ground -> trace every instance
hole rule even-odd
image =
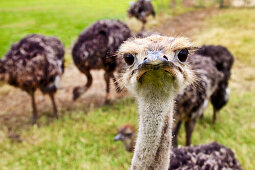
[[[47,97],[37,93],[38,110],[41,116],[38,125],[30,125],[31,112],[30,99],[26,93],[6,85],[0,85],[0,108],[5,108],[0,111],[0,158],[0,166],[4,169],[118,169],[128,169],[131,160],[132,154],[125,152],[121,143],[114,143],[113,138],[119,126],[128,122],[136,125],[137,118],[135,101],[129,97],[123,100],[117,98],[116,93],[112,90],[113,105],[102,107],[105,94],[105,85],[102,71],[93,71],[94,82],[92,88],[77,101],[71,102],[73,86],[85,84],[86,79],[73,65],[68,55],[68,61],[67,68],[62,80],[60,89],[57,95],[57,102],[60,108],[60,120],[54,120],[50,103]],[[254,55],[255,36],[253,32],[255,25],[255,9],[232,9],[214,10],[199,10],[174,17],[163,15],[155,19],[150,19],[151,23],[148,28],[169,35],[187,35],[198,44],[221,44],[228,47],[235,57],[235,61],[230,85],[231,89],[231,96],[229,104],[222,110],[215,125],[211,126],[211,108],[207,109],[204,120],[198,122],[193,137],[193,144],[202,144],[216,141],[233,149],[244,169],[253,169],[255,151],[254,142],[255,136],[254,132],[255,128],[255,83],[254,69],[255,64]],[[7,13],[0,27],[4,30],[3,35],[7,36],[8,31],[18,27],[24,27],[18,30],[16,35],[6,42],[1,41],[1,55],[6,51],[11,43],[24,33],[25,25],[30,23],[15,23],[8,24],[9,15]],[[37,29],[47,31],[47,35],[57,33],[66,44],[67,50],[84,25],[78,25],[73,33],[67,30],[74,28],[64,26],[64,21],[57,28],[63,27],[64,32],[58,32],[54,29]],[[76,17],[83,10],[79,7],[77,11],[69,11],[62,16],[62,20],[69,17],[67,24],[74,25],[82,21],[83,16],[79,19],[72,21],[72,14]],[[40,13],[41,8],[53,9],[55,6],[39,5],[31,11]],[[124,20],[131,26],[133,30],[137,30],[136,20]],[[59,6],[63,11],[71,5],[75,7],[79,4],[71,3]],[[30,7],[22,8],[15,4],[18,9],[25,12],[25,16],[29,18],[26,12]],[[183,130],[180,137],[181,144],[185,143]],[[3,8],[0,12],[8,13],[12,9]],[[115,13],[117,18],[117,12],[124,12],[124,7]],[[91,16],[89,23],[91,23],[94,16]],[[46,22],[52,18],[45,17]],[[68,36],[73,37],[70,43]],[[53,14],[58,19],[60,15]],[[102,10],[105,4],[101,5]]]

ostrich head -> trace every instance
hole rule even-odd
[[[128,124],[124,124],[126,125],[121,126],[118,131],[118,133],[115,137],[114,140],[117,141],[122,141],[126,150],[130,152],[132,152],[134,150],[135,140],[136,136],[135,129],[132,125]]]
[[[194,74],[187,63],[188,53],[189,55],[189,50],[193,49],[192,45],[187,38],[179,37],[168,37],[157,35],[153,35],[145,38],[136,39],[132,39],[127,41],[120,47],[119,52],[119,56],[123,58],[126,63],[127,67],[123,75],[122,80],[123,86],[127,87],[127,89],[137,96],[144,95],[152,93],[163,94],[169,94],[169,92],[176,94],[188,84],[194,81]]]

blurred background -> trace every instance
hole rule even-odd
[[[5,55],[13,43],[31,33],[37,33],[57,37],[64,43],[66,52],[65,57],[65,65],[66,69],[56,96],[56,101],[59,107],[60,118],[56,120],[52,115],[52,109],[49,99],[38,91],[36,99],[39,115],[38,124],[31,125],[31,111],[30,98],[25,92],[4,83],[0,83],[0,168],[5,169],[128,169],[130,165],[132,154],[127,152],[123,149],[122,143],[113,141],[119,126],[129,122],[137,127],[137,110],[135,100],[126,93],[118,94],[113,90],[113,82],[111,82],[111,92],[110,97],[112,101],[110,105],[104,105],[105,85],[102,70],[92,71],[93,79],[92,87],[76,101],[72,101],[72,91],[75,86],[84,84],[87,78],[74,66],[71,55],[71,49],[79,34],[88,26],[101,19],[118,19],[126,23],[134,33],[139,32],[143,24],[134,18],[128,18],[127,11],[131,2],[127,0],[6,0],[0,0],[0,58]],[[182,36],[188,36],[198,45],[207,44],[224,45],[229,49],[235,58],[229,87],[231,91],[229,103],[220,112],[215,126],[211,124],[212,112],[212,106],[205,110],[204,119],[197,122],[192,138],[192,146],[216,141],[231,148],[239,159],[244,169],[254,169],[255,165],[255,50],[255,0],[151,0],[156,12],[156,18],[149,17],[145,29],[162,33],[166,35]],[[178,138],[180,146],[185,144],[185,135],[182,127]]]

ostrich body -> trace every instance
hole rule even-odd
[[[241,169],[240,163],[239,163],[231,149],[228,148],[215,142],[212,143],[198,146],[181,147],[179,148],[173,148],[170,159],[170,163],[169,170],[182,170],[197,169],[195,170],[214,169]],[[129,124],[125,124],[119,128],[118,134],[115,138],[115,141],[121,140],[123,143],[126,151],[130,152],[134,151],[136,135],[135,128]]]
[[[73,99],[75,100],[85,92],[87,91],[92,84],[92,76],[90,72],[93,69],[104,69],[105,73],[104,76],[106,83],[106,101],[108,101],[108,96],[110,91],[110,87],[109,83],[111,78],[115,79],[113,73],[117,67],[115,53],[123,41],[127,40],[131,36],[131,32],[127,25],[120,21],[110,20],[100,20],[95,23],[87,28],[80,34],[78,39],[75,43],[72,50],[72,54],[74,62],[77,67],[81,72],[85,74],[87,78],[87,82],[85,86],[77,87],[73,90]]]
[[[197,170],[208,170],[206,169],[214,170],[227,169],[238,170],[242,170],[241,166],[238,160],[236,159],[234,154],[232,150],[216,142],[211,143],[203,145],[177,148],[173,148],[171,156],[170,167],[169,165],[169,170],[188,170],[192,169]]]
[[[36,34],[32,34],[25,37],[18,42],[12,45],[12,47],[0,61],[0,79],[12,85],[18,87],[25,91],[30,95],[32,99],[33,115],[33,122],[35,122],[38,116],[35,102],[35,98],[34,93],[38,87],[44,94],[49,94],[54,108],[54,113],[57,118],[58,116],[57,109],[54,97],[55,94],[59,85],[60,78],[64,71],[64,47],[62,43],[57,38],[53,37],[49,37],[41,35]]]
[[[222,80],[218,83],[218,87],[216,91],[214,92],[210,98],[210,100],[213,106],[213,123],[215,123],[216,119],[216,115],[218,111],[222,109],[227,103],[229,99],[229,95],[230,91],[228,87],[228,83],[231,75],[231,69],[233,65],[234,61],[234,58],[227,48],[219,45],[218,46],[210,45],[204,45],[196,51],[196,53],[205,57],[211,58],[215,63],[216,68],[223,74],[223,76]]]
[[[137,1],[130,5],[130,7],[128,11],[128,16],[130,17],[134,17],[140,21],[141,21],[143,25],[142,24],[142,29],[140,30],[144,30],[145,25],[147,22],[147,18],[149,15],[153,15],[151,16],[155,17],[155,12],[154,8],[152,4],[149,0],[137,0]]]
[[[193,48],[188,39],[180,37],[168,37],[156,35],[145,38],[129,40],[122,44],[118,54],[127,64],[126,70],[123,74],[122,80],[123,85],[136,97],[138,104],[139,126],[138,135],[135,147],[134,155],[132,160],[131,169],[159,169],[164,170],[168,169],[170,161],[172,125],[174,105],[174,100],[176,97],[184,88],[195,80],[195,74],[186,61],[188,56],[188,50]]]
[[[193,130],[196,123],[197,118],[200,117],[207,106],[210,99],[210,96],[214,93],[217,88],[218,83],[220,82],[223,76],[216,68],[214,62],[209,58],[204,57],[196,54],[192,54],[189,58],[188,62],[195,73],[198,80],[195,85],[190,85],[184,89],[183,93],[179,94],[176,99],[176,104],[174,118],[175,121],[173,125],[173,146],[177,146],[177,139],[179,130],[182,122],[184,122],[186,137],[186,144],[187,146],[191,144],[191,139]]]

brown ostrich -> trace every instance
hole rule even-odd
[[[165,170],[169,168],[170,162],[170,157],[172,142],[172,126],[174,110],[174,101],[177,95],[183,91],[183,89],[191,83],[195,81],[195,74],[187,61],[189,50],[193,48],[193,46],[187,38],[179,37],[170,37],[155,35],[146,38],[134,39],[127,41],[122,44],[118,53],[120,58],[127,63],[122,79],[123,85],[136,97],[138,104],[139,128],[133,157],[131,165],[131,169],[160,169]],[[232,164],[226,164],[225,168],[231,168]]]
[[[117,67],[116,62],[116,58],[115,53],[123,41],[127,40],[131,36],[131,32],[127,25],[120,21],[112,20],[101,20],[96,22],[92,25],[87,28],[80,34],[78,39],[75,43],[72,50],[73,61],[79,70],[86,75],[87,79],[86,85],[84,86],[75,87],[73,91],[73,99],[75,100],[81,96],[85,92],[89,89],[92,84],[93,79],[90,71],[93,69],[104,69],[105,73],[104,76],[106,83],[106,95],[105,102],[109,102],[110,82],[110,78],[113,78],[116,86],[118,86],[113,73]]]
[[[38,117],[34,93],[38,88],[45,94],[49,95],[53,105],[55,115],[58,119],[58,112],[56,104],[54,98],[54,96],[59,86],[60,78],[64,71],[64,47],[62,43],[57,38],[53,37],[49,37],[41,35],[36,34],[32,34],[25,37],[18,42],[12,45],[12,47],[0,61],[0,79],[16,87],[18,87],[25,91],[30,95],[32,99],[33,117],[33,123],[35,123]]]
[[[145,25],[147,22],[147,17],[151,15],[154,17],[155,17],[155,11],[153,6],[150,0],[137,0],[137,1],[131,4],[129,9],[128,12],[128,16],[130,17],[134,17],[140,21],[141,21],[143,25],[142,26],[141,30],[144,30],[145,26]]]
[[[170,160],[169,170],[179,170],[198,169],[196,170],[205,169],[220,169],[229,168],[237,170],[238,169],[242,169],[232,150],[214,141],[213,143],[197,146],[182,147],[178,148],[173,148]],[[119,128],[118,134],[114,138],[115,141],[122,141],[124,146],[125,150],[129,152],[133,152],[135,147],[136,141],[136,132],[133,126],[129,124],[125,124]]]
[[[173,146],[177,147],[177,139],[178,135],[182,122],[184,122],[186,137],[186,146],[190,145],[191,143],[192,132],[193,132],[197,119],[202,115],[207,106],[211,96],[216,90],[218,87],[218,83],[222,80],[223,76],[222,73],[217,70],[215,66],[213,61],[209,58],[204,57],[196,54],[191,54],[188,61],[191,67],[195,73],[198,80],[195,85],[190,85],[184,89],[183,93],[179,94],[176,98],[175,112],[174,116],[173,133]]]
[[[198,54],[202,56],[211,58],[214,62],[217,69],[223,74],[223,78],[218,84],[217,90],[214,92],[210,98],[210,100],[213,106],[213,116],[212,123],[214,124],[216,120],[216,115],[227,103],[229,99],[230,88],[229,90],[228,85],[228,84],[231,74],[231,69],[233,65],[234,61],[234,57],[226,47],[218,45],[219,46],[211,45],[204,45],[196,51],[196,54]]]

